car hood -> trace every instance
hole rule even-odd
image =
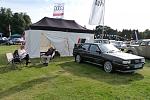
[[[136,59],[140,59],[145,58],[140,56],[139,56],[127,53],[121,52],[116,52],[114,53],[107,53],[107,55],[110,55],[115,57],[120,58],[124,60],[129,60]]]

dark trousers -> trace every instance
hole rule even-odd
[[[23,58],[26,62],[26,65],[28,65],[29,61],[29,54],[28,54]]]

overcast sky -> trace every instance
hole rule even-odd
[[[9,8],[14,12],[25,12],[31,17],[32,23],[34,23],[38,21],[44,17],[54,17],[52,16],[53,12],[53,4],[56,3],[61,2],[59,3],[64,3],[65,5],[64,19],[73,20],[74,20],[78,23],[83,26],[85,25],[88,27],[86,28],[91,28],[91,29],[95,27],[88,24],[90,14],[91,10],[91,5],[92,7],[93,0],[0,0],[0,7],[4,7]],[[150,29],[150,4],[150,0],[104,0],[106,1],[105,8],[105,25],[112,27],[114,29],[122,30],[123,29],[140,29],[138,30],[143,31],[146,29]]]

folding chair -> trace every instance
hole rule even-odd
[[[52,55],[46,56],[46,54],[45,56],[46,52],[40,52],[40,55],[41,63],[45,64],[43,63],[49,63],[49,61],[53,59],[55,55],[55,51],[53,51]]]
[[[14,65],[19,63],[21,66],[22,61],[21,63],[21,59],[14,59],[13,54],[11,53],[6,53],[7,61],[8,59],[8,64],[6,65],[11,64],[12,64],[12,67],[14,67]]]
[[[13,59],[13,54],[11,53],[6,53],[7,61],[8,59],[8,64],[12,63]]]

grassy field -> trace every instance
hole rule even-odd
[[[56,58],[51,61],[47,67],[41,65],[39,59],[32,59],[31,61],[32,63],[27,67],[23,65],[19,66],[15,70],[10,67],[12,66],[7,65],[7,61],[4,53],[12,52],[19,47],[15,46],[0,46],[0,100],[150,100],[150,61],[147,59],[144,69],[140,70],[133,74],[113,73],[109,74],[104,72],[102,69],[97,66],[84,63],[80,64],[75,63],[73,57]]]

